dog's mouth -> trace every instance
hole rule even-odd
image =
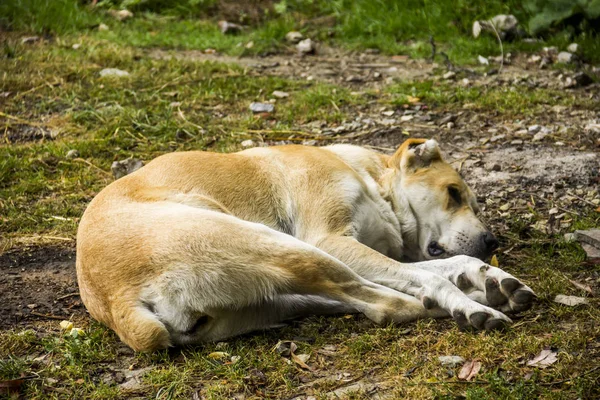
[[[435,241],[431,241],[433,242],[430,242],[427,248],[427,250],[428,254],[432,257],[438,257],[442,255],[446,252],[439,244],[439,243]]]

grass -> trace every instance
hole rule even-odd
[[[573,111],[594,110],[593,99],[584,91],[564,91],[528,86],[470,86],[430,79],[394,83],[377,92],[367,90],[367,96],[355,96],[348,87],[274,76],[230,64],[179,59],[155,59],[139,47],[198,48],[210,47],[234,54],[282,46],[281,35],[302,23],[284,16],[238,37],[223,37],[210,22],[173,19],[147,14],[121,25],[91,13],[112,26],[109,32],[81,30],[88,22],[60,31],[54,41],[25,45],[18,40],[24,31],[3,34],[5,49],[0,61],[0,93],[11,92],[1,99],[0,172],[0,250],[39,237],[73,239],[81,213],[96,193],[113,180],[109,172],[112,161],[134,157],[146,160],[167,152],[195,149],[224,152],[238,150],[243,139],[280,141],[290,137],[289,131],[306,130],[306,124],[320,120],[332,127],[361,115],[378,115],[382,108],[402,108],[412,95],[435,112],[457,112],[467,106],[494,122],[544,117],[549,106],[562,105]],[[600,343],[600,316],[596,300],[590,299],[591,305],[572,308],[552,302],[556,294],[586,296],[568,281],[596,276],[598,268],[582,263],[584,255],[578,245],[564,242],[563,237],[531,233],[527,224],[516,216],[508,218],[501,241],[513,250],[500,256],[501,267],[529,282],[540,298],[534,309],[525,313],[508,332],[487,334],[460,333],[452,321],[422,321],[401,326],[376,327],[361,316],[315,317],[295,322],[284,328],[233,339],[227,342],[147,354],[133,354],[122,346],[113,332],[83,316],[75,320],[76,326],[84,328],[87,335],[75,337],[61,332],[57,321],[36,324],[32,329],[0,330],[0,380],[29,377],[22,389],[24,398],[84,398],[107,399],[137,396],[162,399],[191,397],[196,393],[212,400],[244,394],[248,398],[289,398],[301,394],[324,398],[350,381],[372,381],[393,398],[547,399],[598,398]],[[436,358],[445,354],[480,360],[483,366],[474,383],[456,383],[459,367],[443,367]],[[304,370],[273,350],[279,340],[293,340],[299,347],[297,354],[309,354],[313,371]],[[248,108],[251,101],[269,101],[274,90],[290,92],[290,97],[276,101],[276,112],[270,117],[252,115]],[[558,350],[558,361],[545,370],[523,364],[549,346]],[[150,367],[139,388],[129,393],[119,386],[119,375]],[[599,225],[598,213],[584,213],[572,223],[575,230]],[[121,79],[100,78],[98,72],[107,67],[126,69],[131,76]],[[13,28],[42,32],[50,22],[34,18]],[[391,33],[382,28],[374,42],[384,44]],[[360,43],[360,35],[339,43],[352,47]],[[219,360],[208,356],[215,351],[227,352],[230,357]],[[342,398],[369,398],[364,394],[345,393]],[[254,50],[236,45],[254,39]],[[385,51],[401,51],[395,39]],[[69,150],[78,150],[78,158],[67,158]],[[426,33],[411,40],[426,42]],[[311,16],[320,15],[318,9],[305,11]],[[350,20],[334,29],[352,26]],[[465,26],[448,28],[460,32]],[[401,35],[416,31],[416,25]]]

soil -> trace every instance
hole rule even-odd
[[[23,328],[35,325],[37,321],[50,319],[67,320],[74,316],[82,316],[86,313],[78,294],[75,266],[75,249],[71,247],[43,246],[13,249],[0,255],[0,293],[2,293],[2,302],[0,306],[0,329]]]

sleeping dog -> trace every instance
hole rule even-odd
[[[110,184],[95,197],[82,217],[77,236],[77,273],[81,297],[91,315],[112,328],[127,345],[140,352],[176,345],[219,340],[250,331],[271,327],[291,318],[316,314],[359,312],[379,324],[407,322],[420,318],[452,316],[462,329],[497,330],[511,322],[505,314],[529,309],[535,296],[532,290],[510,274],[482,262],[499,244],[477,217],[478,209],[475,196],[456,171],[444,161],[435,140],[408,139],[391,157],[353,145],[334,145],[326,147],[286,146],[255,148],[236,153],[181,152],[162,155],[139,170]]]

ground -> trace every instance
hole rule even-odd
[[[600,225],[599,84],[573,85],[568,82],[582,67],[541,68],[529,62],[530,53],[513,53],[511,62],[489,66],[437,64],[416,56],[376,54],[321,45],[316,55],[298,56],[292,46],[284,46],[272,55],[239,57],[234,45],[224,53],[135,43],[131,38],[124,41],[107,34],[76,33],[21,44],[22,32],[4,32],[5,56],[0,59],[0,122],[2,126],[0,153],[0,313],[0,382],[25,377],[14,384],[24,398],[279,398],[294,399],[319,398],[598,398],[600,394],[600,313],[594,293],[600,292],[600,268],[587,259],[579,244],[567,242],[562,234]],[[302,319],[282,328],[217,343],[150,354],[133,354],[111,331],[90,319],[79,298],[74,265],[76,224],[90,199],[112,180],[111,163],[133,157],[145,161],[165,152],[197,149],[229,153],[251,145],[355,143],[389,154],[408,137],[436,138],[447,157],[477,193],[483,217],[502,242],[496,255],[501,267],[528,283],[539,296],[534,308],[520,315],[506,332],[483,334],[460,332],[452,320],[426,320],[400,326],[377,327],[360,315]],[[451,355],[481,362],[481,371],[470,381],[457,379],[461,366],[443,366],[437,357]],[[557,354],[557,361],[545,368],[526,364],[546,348]],[[589,303],[572,307],[553,302],[557,294],[585,297]],[[253,102],[274,101],[274,113],[253,115],[248,106]],[[279,341],[293,341],[302,360],[277,351]],[[99,77],[102,68],[119,68],[130,73],[126,78]],[[85,333],[66,333],[58,324],[68,319]],[[289,97],[275,98],[274,90],[287,92]],[[123,31],[136,38],[140,30]],[[594,81],[593,69],[584,66]]]

